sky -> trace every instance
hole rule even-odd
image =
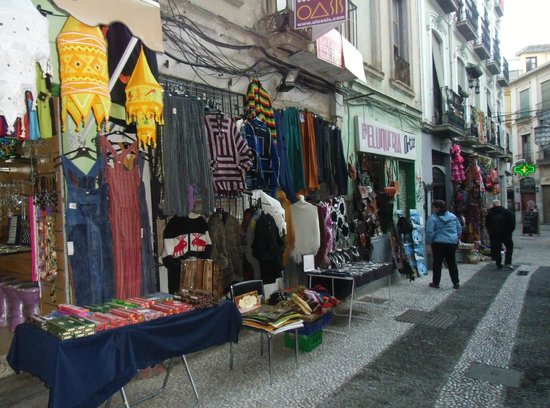
[[[515,54],[527,45],[542,44],[550,44],[550,0],[504,0],[504,14],[501,20],[501,27],[499,35],[501,55],[508,60],[515,58]]]

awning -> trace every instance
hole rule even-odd
[[[55,5],[87,25],[94,26],[101,24],[108,25],[114,22],[120,22],[126,25],[133,35],[143,41],[144,44],[151,49],[158,52],[164,52],[162,37],[162,29],[159,3],[149,0],[52,0]]]

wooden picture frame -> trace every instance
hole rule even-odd
[[[260,307],[260,299],[258,293],[255,289],[254,291],[248,292],[234,297],[234,301],[238,309],[242,313],[248,312],[254,310]]]

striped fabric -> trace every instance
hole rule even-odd
[[[215,193],[222,195],[233,196],[245,189],[245,185],[244,180],[246,171],[251,168],[253,161],[253,153],[245,140],[240,134],[235,123],[232,119],[219,114],[211,114],[205,116],[205,123],[210,160],[210,167],[212,171]]]
[[[254,78],[250,83],[247,90],[245,108],[248,113],[250,119],[255,117],[264,122],[265,122],[272,136],[274,144],[277,144],[277,137],[274,111],[272,107],[272,100],[267,90],[263,88],[260,81]],[[250,116],[253,111],[254,115]]]

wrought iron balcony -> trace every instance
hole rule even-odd
[[[287,52],[294,53],[300,51],[307,50],[309,45],[312,40],[310,28],[303,30],[294,30],[294,11],[285,9],[285,10],[268,15],[264,17],[257,22],[257,31],[265,36],[268,41],[268,47],[271,49],[279,49]]]
[[[410,73],[410,64],[404,59],[398,55],[394,55],[394,79],[404,84],[409,85],[411,84]]]
[[[549,146],[541,147],[537,152],[537,158],[536,163],[537,165],[550,164],[550,144]]]
[[[476,39],[478,35],[478,24],[479,14],[476,7],[475,3],[471,0],[459,0],[459,6],[458,10],[456,14],[456,26],[458,30],[462,35],[466,41],[471,41]]]
[[[507,60],[503,57],[502,60],[502,72],[501,74],[497,76],[497,83],[501,86],[506,88],[509,84],[509,73]]]
[[[489,59],[486,63],[487,69],[494,75],[500,74],[501,72],[501,59],[499,45],[499,41],[496,37],[493,41],[492,58]]]
[[[488,59],[491,55],[490,53],[491,49],[490,42],[491,44],[489,28],[488,24],[488,20],[482,20],[481,38],[477,40],[474,46],[474,50],[480,59],[484,60]]]
[[[504,0],[494,0],[495,7],[495,11],[499,17],[502,17],[504,13]]]
[[[465,110],[463,101],[463,97],[455,92],[447,86],[438,90],[434,96],[434,104],[435,108],[431,131],[435,134],[443,137],[460,138],[464,137],[465,131]]]
[[[458,5],[457,0],[437,0],[437,2],[445,14],[450,14],[448,13],[456,12],[458,8]]]

